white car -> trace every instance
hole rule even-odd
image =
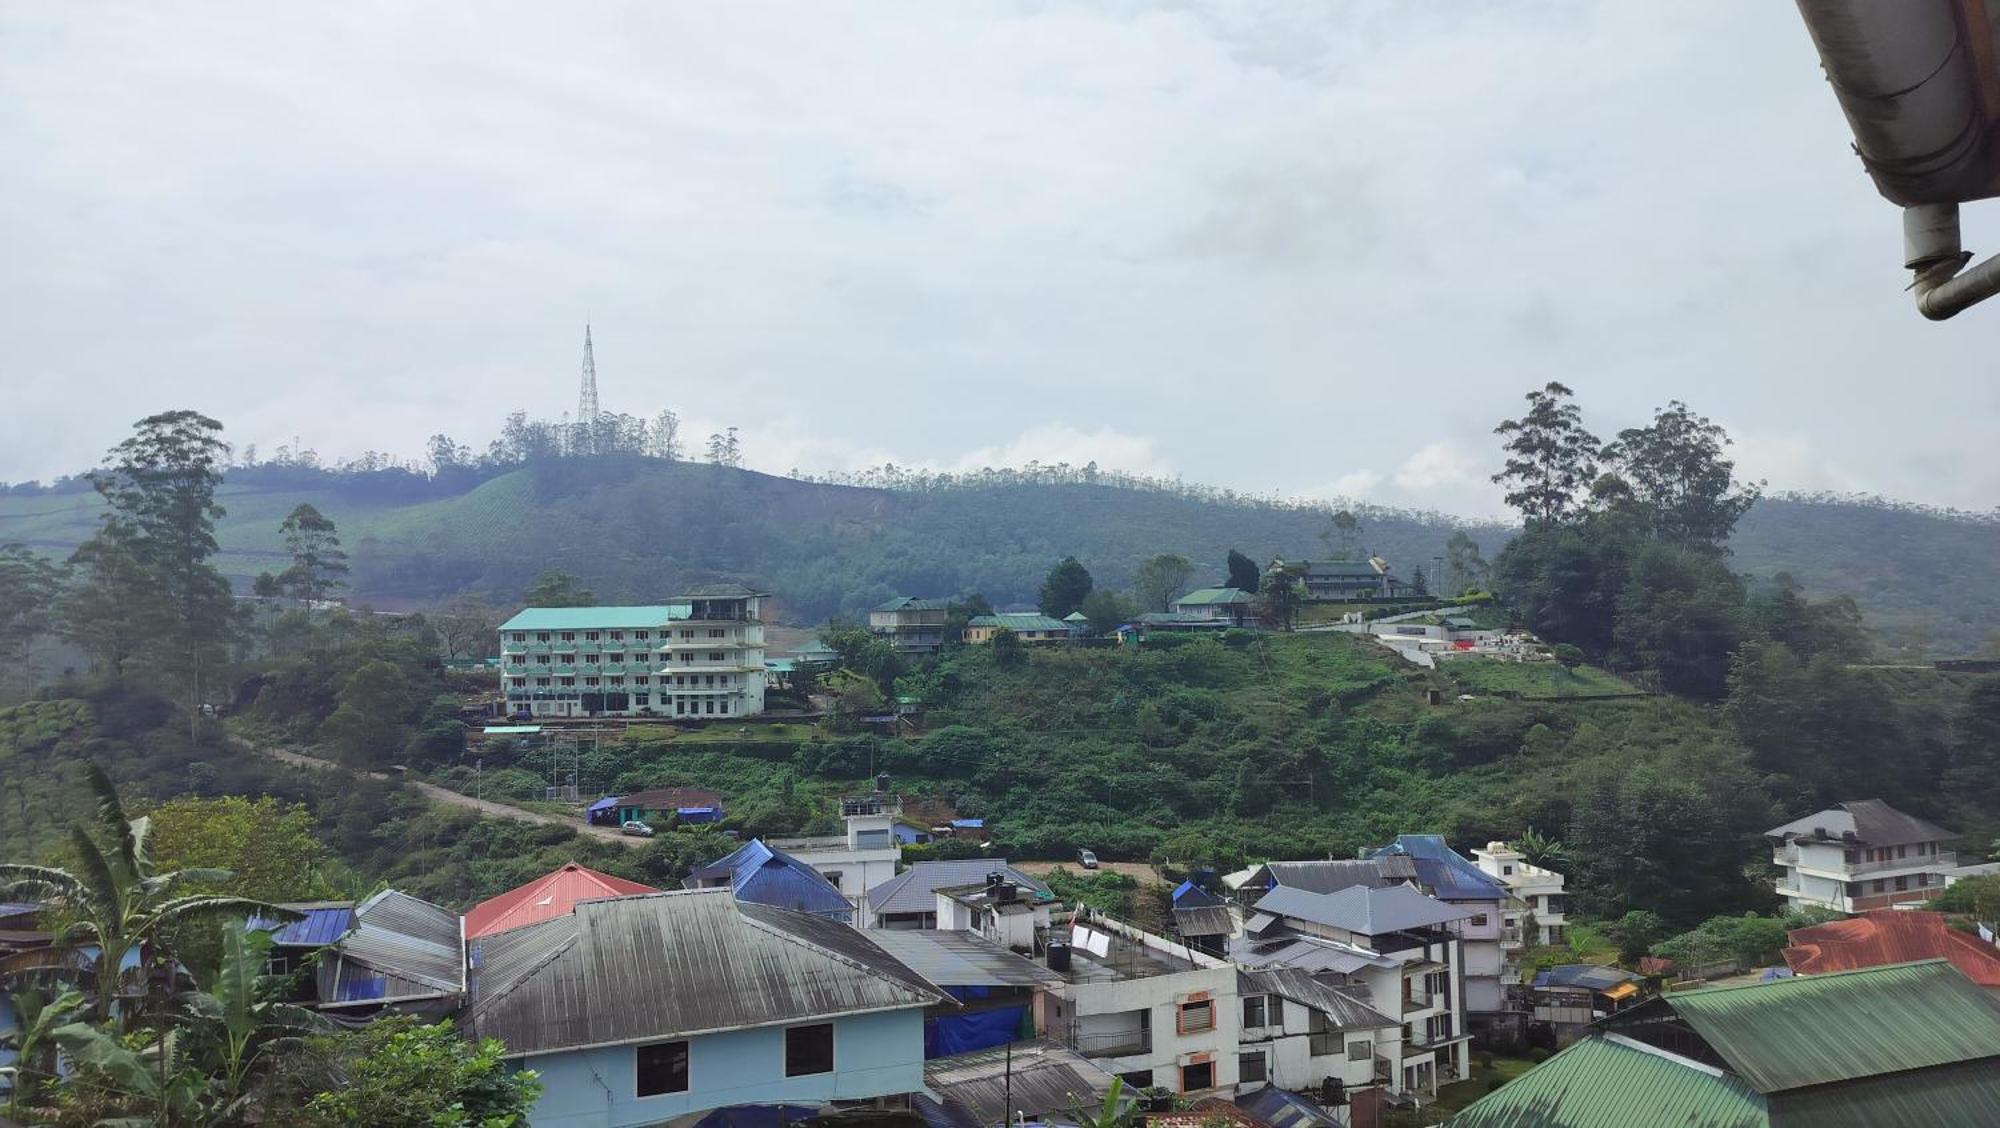
[[[620,832],[625,835],[649,838],[655,835],[654,829],[644,822],[635,820],[627,820],[620,825]]]

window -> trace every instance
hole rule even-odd
[[[1214,1084],[1214,1070],[1212,1062],[1197,1063],[1181,1067],[1182,1092],[1193,1092],[1212,1088]]]
[[[623,663],[625,656],[621,653],[612,653],[605,656],[605,661],[612,663]]]
[[[1239,1054],[1239,1084],[1261,1083],[1267,1080],[1266,1055],[1260,1051]]]
[[[1261,996],[1245,996],[1243,1000],[1243,1012],[1242,1025],[1247,1028],[1256,1028],[1265,1026],[1265,998]]]
[[[1899,859],[1907,857],[1907,845],[1900,845],[1896,847],[1896,857]]]
[[[548,654],[536,655],[536,660],[537,664],[546,666],[551,664],[551,658]]]
[[[521,632],[517,632],[512,635],[512,640],[517,643],[526,641],[526,634]]]
[[[537,641],[545,643],[550,641],[550,632],[539,632],[537,635]]]
[[[577,683],[574,676],[565,676],[558,679],[558,684],[562,686],[573,686]]]
[[[1274,995],[1268,998],[1268,1024],[1272,1026],[1282,1026],[1284,1021],[1284,1001],[1281,997]]]
[[[1872,884],[1872,888],[1873,892],[1878,893],[1884,892],[1886,888],[1886,883],[1884,879],[1875,879]]]
[[[787,1077],[828,1073],[834,1070],[834,1029],[831,1023],[787,1028],[785,1035],[785,1068]]]
[[[1907,876],[1899,876],[1895,878],[1895,887],[1897,891],[1905,891],[1909,888]]]
[[[585,641],[599,641],[599,632],[595,631],[587,631],[584,635]]]
[[[1127,1088],[1150,1088],[1153,1084],[1153,1070],[1138,1070],[1117,1075],[1125,1082]]]
[[[1178,1010],[1177,1023],[1178,1034],[1186,1034],[1203,1032],[1213,1029],[1215,1025],[1213,1003],[1209,1000],[1181,1004]]]
[[[677,1041],[635,1046],[636,1072],[636,1096],[641,1098],[673,1093],[686,1092],[689,1088],[689,1042]]]
[[[1503,866],[1503,876],[1511,876],[1514,872],[1514,868],[1511,864]]]
[[[1426,1029],[1427,1041],[1433,1042],[1453,1037],[1452,1015],[1446,1014],[1432,1017],[1426,1020]]]
[[[644,641],[649,640],[649,632],[645,630],[635,630],[632,636],[635,640]]]
[[[712,662],[719,662],[723,661],[725,656],[723,652],[714,652],[708,652],[708,660]]]
[[[708,630],[708,638],[717,639],[725,637],[726,631],[720,628],[712,628]]]
[[[535,684],[540,687],[548,687],[551,683],[551,679],[547,677],[540,677],[536,679]]]
[[[1485,913],[1478,913],[1471,918],[1469,924],[1472,927],[1485,927],[1488,923],[1488,915]]]
[[[560,635],[561,640],[567,642],[574,642],[576,637],[574,632],[562,632]]]
[[[600,683],[600,678],[593,676],[586,676],[584,679],[585,686],[592,687],[597,687]]]
[[[632,680],[634,685],[639,686],[646,686],[650,684],[650,679],[649,675],[636,675]]]
[[[651,702],[651,695],[647,693],[634,693],[631,702],[631,707],[636,708],[642,708],[650,706]]]
[[[683,629],[680,633],[680,637],[683,639],[693,639],[695,636],[695,632],[691,629]]]

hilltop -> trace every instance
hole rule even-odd
[[[308,501],[336,522],[354,559],[353,597],[382,607],[423,606],[472,590],[509,604],[543,568],[558,567],[581,578],[605,600],[641,600],[682,583],[735,577],[775,592],[785,621],[804,624],[859,611],[896,593],[981,593],[1001,606],[1029,604],[1047,568],[1062,555],[1077,554],[1103,584],[1123,585],[1139,560],[1172,551],[1198,562],[1198,579],[1216,579],[1231,547],[1257,558],[1324,554],[1327,510],[1194,489],[1146,487],[1048,475],[998,474],[969,484],[893,489],[805,481],[726,467],[634,457],[545,461],[492,473],[431,478],[401,470],[350,472],[271,465],[232,469],[218,497],[229,513],[218,525],[221,568],[240,584],[283,563],[277,525],[296,504]],[[2000,628],[2000,522],[1873,501],[1779,497],[1760,501],[1741,522],[1732,544],[1738,569],[1761,577],[1788,570],[1813,594],[1854,596],[1878,633],[1946,654],[1974,651]],[[0,493],[0,542],[20,541],[52,555],[64,555],[94,529],[100,503],[84,484],[73,481],[54,488]],[[1513,532],[1510,527],[1417,512],[1371,509],[1362,512],[1361,544],[1402,566],[1442,554],[1450,534],[1462,527],[1491,559]]]

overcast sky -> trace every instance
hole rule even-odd
[[[1743,470],[1776,488],[1852,490],[1985,510],[2000,497],[1999,307],[1930,325],[1904,294],[1898,214],[1865,179],[1794,6],[1780,3],[1517,3],[911,4],[96,4],[0,2],[0,480],[86,469],[143,413],[194,406],[266,453],[296,436],[328,458],[376,448],[414,457],[434,431],[483,447],[507,411],[574,412],[583,324],[593,323],[603,406],[647,415],[671,406],[694,435],[737,424],[749,466],[773,471],[1085,461],[1249,489],[1480,513],[1497,511],[1493,426],[1542,380],[1563,379],[1604,435],[1678,396],[1731,430]],[[1999,204],[1967,210],[1967,246],[2000,251]]]

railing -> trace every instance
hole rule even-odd
[[[1077,1049],[1083,1056],[1091,1058],[1136,1056],[1151,1053],[1152,1043],[1149,1031],[1141,1031],[1136,1034],[1079,1035]]]
[[[1956,852],[1942,851],[1933,854],[1913,855],[1907,857],[1857,862],[1842,862],[1836,865],[1821,864],[1803,859],[1800,851],[1795,848],[1773,850],[1773,863],[1781,867],[1804,868],[1826,873],[1843,874],[1851,877],[1903,870],[1943,870],[1957,867]]]
[[[1430,995],[1426,994],[1406,996],[1403,1000],[1402,1013],[1406,1015],[1430,1008],[1434,1001]]]

